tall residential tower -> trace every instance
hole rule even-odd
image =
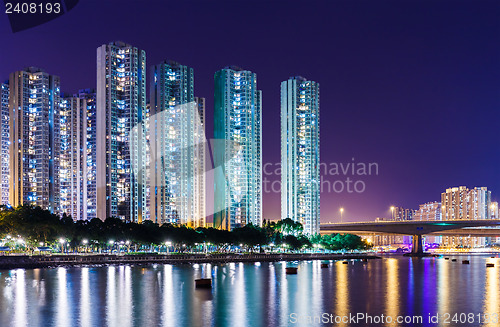
[[[60,81],[58,76],[51,75],[38,68],[30,67],[24,70],[11,73],[9,81],[10,93],[9,100],[10,158],[10,205],[15,206],[23,204],[28,204],[41,207],[55,213],[59,213],[60,209],[59,193],[60,123],[59,113],[60,109]]]
[[[158,223],[179,223],[194,227],[205,226],[205,148],[206,141],[204,124],[205,115],[204,98],[194,98],[194,76],[193,69],[173,61],[165,61],[152,67],[150,96],[151,116],[149,120],[151,155],[150,209],[151,219]]]
[[[146,140],[140,132],[137,137],[129,138],[132,129],[143,122],[146,106],[146,52],[123,42],[113,42],[102,46],[97,49],[97,57],[96,142],[97,156],[96,160],[97,196],[97,217],[103,219],[113,216],[129,221],[141,221],[147,210],[147,169],[141,169],[146,166],[142,163],[147,160],[146,151]],[[141,167],[137,171],[132,167]]]
[[[320,174],[319,170],[320,156],[319,121],[319,83],[300,77],[293,77],[281,83],[281,209],[281,219],[290,218],[303,224],[305,233],[310,235],[319,233],[320,215]]]
[[[85,210],[83,219],[90,220],[94,218],[98,218],[97,213],[97,162],[97,150],[96,146],[97,130],[96,118],[97,114],[96,109],[96,93],[95,89],[84,89],[79,91],[78,97],[84,101],[86,119],[85,142],[85,161],[84,165],[85,201]]]
[[[476,187],[470,190],[464,186],[445,189],[447,190],[441,194],[441,204],[442,220],[473,220],[490,219],[491,193],[486,187]]]
[[[0,205],[5,205],[9,204],[9,147],[10,143],[9,136],[9,88],[8,84],[1,83],[0,86],[0,152]]]
[[[257,77],[255,73],[235,67],[227,67],[215,73],[214,136],[216,140],[212,147],[215,171],[214,218],[214,227],[229,230],[250,223],[259,227],[262,223],[262,162],[261,125],[262,93],[257,88]]]
[[[96,217],[96,180],[95,176],[96,162],[96,149],[95,142],[96,128],[95,94],[94,90],[86,89],[72,96],[66,96],[61,99],[60,114],[60,142],[61,146],[60,155],[60,188],[61,212],[71,216],[75,220],[89,220]]]
[[[86,119],[85,102],[78,97],[66,96],[61,99],[60,112],[60,142],[61,146],[60,153],[60,196],[61,212],[71,216],[75,220],[80,220],[84,219],[86,194],[84,177],[85,175],[85,153],[86,127]]]

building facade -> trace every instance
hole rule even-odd
[[[419,209],[415,213],[412,220],[427,221],[437,221],[441,220],[441,202],[429,202],[424,204],[419,205]],[[424,238],[426,243],[432,243],[437,244],[442,243],[442,236],[425,235]]]
[[[394,221],[404,221],[413,220],[415,214],[415,210],[401,207],[391,207],[391,215],[392,215],[391,219]]]
[[[101,46],[97,50],[96,140],[97,217],[104,219],[108,217],[116,217],[129,221],[141,221],[147,210],[147,168],[143,162],[147,159],[146,150],[147,144],[143,133],[138,133],[136,137],[130,138],[130,131],[136,126],[141,124],[144,118],[146,103],[146,52],[124,42],[113,42]],[[140,167],[137,171],[132,167]]]
[[[152,220],[158,223],[168,223],[185,224],[192,227],[205,227],[205,145],[206,141],[205,132],[205,102],[203,98],[194,98],[194,74],[193,69],[173,61],[165,61],[152,67],[150,95],[151,117],[148,123],[150,134],[149,138],[151,150],[150,212]]]
[[[476,187],[470,190],[467,199],[468,219],[473,220],[490,219],[491,193],[486,187]]]
[[[441,194],[441,200],[442,220],[451,220],[468,219],[467,200],[469,191],[467,187],[463,186],[458,187],[448,188],[445,192]]]
[[[300,77],[293,77],[281,83],[281,219],[290,218],[301,223],[304,227],[304,232],[310,235],[319,233],[320,215],[320,174],[319,169],[320,159],[319,116],[319,83]]]
[[[192,144],[196,144],[193,146],[192,155],[193,159],[191,177],[193,185],[192,200],[192,204],[188,207],[192,208],[193,214],[193,225],[196,227],[207,227],[207,223],[206,219],[207,215],[206,204],[206,177],[207,158],[206,125],[206,102],[204,97],[195,97],[196,111],[197,111],[200,123],[192,125]]]
[[[436,221],[441,220],[441,203],[439,202],[430,202],[423,204],[419,205],[419,208],[415,213],[413,220],[426,221]]]
[[[79,220],[86,219],[86,135],[87,129],[86,101],[78,97],[70,96],[61,98],[60,111],[60,169],[59,173],[60,183],[60,204],[61,212],[70,216],[75,220]]]
[[[75,220],[90,220],[96,217],[97,196],[96,187],[96,162],[97,158],[96,143],[96,94],[94,89],[85,89],[72,96],[62,97],[60,108],[60,142],[61,146],[60,155],[60,194],[61,212],[71,216]]]
[[[78,97],[84,101],[84,109],[86,117],[85,140],[84,157],[85,155],[84,172],[85,201],[83,219],[90,220],[97,217],[97,149],[96,145],[97,133],[97,124],[96,119],[97,115],[96,106],[96,93],[95,89],[83,89],[79,91]]]
[[[10,93],[9,98],[9,121],[10,143],[9,156],[10,178],[10,205],[15,206],[23,204],[39,206],[54,213],[59,213],[60,209],[59,191],[60,125],[59,111],[60,107],[60,80],[58,76],[51,75],[38,68],[30,67],[24,70],[11,73],[9,80]]]
[[[470,190],[464,186],[450,188],[441,194],[442,205],[441,212],[443,220],[451,220],[456,219],[473,220],[490,219],[491,207],[491,192],[485,187],[476,187]],[[485,245],[489,242],[490,238],[482,237],[467,237],[445,236],[443,239],[443,245],[448,246],[453,246],[480,247]]]
[[[9,149],[10,144],[9,135],[9,85],[6,83],[0,83],[0,153],[0,205],[9,205],[9,156],[10,158]]]
[[[215,168],[214,177],[214,227],[228,230],[251,223],[257,226],[262,226],[262,159],[261,128],[262,93],[257,88],[257,77],[255,73],[236,67],[227,67],[215,73],[214,122],[214,138],[220,141],[212,147]]]
[[[445,192],[441,194],[441,212],[443,220],[449,220],[464,219],[469,220],[490,219],[491,201],[491,192],[485,187],[476,187],[470,190],[464,186],[459,186],[461,187],[448,188]]]

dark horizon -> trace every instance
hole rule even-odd
[[[500,3],[495,1],[312,1],[305,3],[297,1],[185,1],[181,2],[81,1],[74,9],[53,21],[25,31],[12,34],[6,14],[0,15],[0,31],[3,47],[0,80],[5,81],[10,73],[32,65],[61,77],[62,92],[71,93],[96,86],[96,49],[103,44],[120,40],[146,51],[148,68],[166,59],[173,60],[193,68],[195,73],[195,95],[207,99],[207,138],[213,138],[213,73],[233,64],[256,73],[258,87],[263,93],[263,163],[280,163],[280,83],[291,76],[299,75],[320,83],[321,162],[330,163],[377,163],[378,176],[350,176],[366,182],[366,191],[360,194],[323,192],[321,198],[321,222],[338,221],[340,207],[344,207],[344,221],[372,220],[376,217],[389,217],[391,205],[418,209],[418,205],[430,201],[440,201],[440,195],[446,188],[463,185],[468,187],[485,186],[492,191],[493,199],[500,199],[500,175],[498,171],[500,156],[500,139],[497,132],[500,113]],[[264,193],[264,219],[278,219],[280,215],[280,193]],[[336,176],[326,176],[332,183]]]

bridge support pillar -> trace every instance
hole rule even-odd
[[[421,255],[424,253],[423,248],[423,240],[422,235],[413,235],[412,238],[412,254],[415,255]]]

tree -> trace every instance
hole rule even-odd
[[[280,231],[283,235],[292,235],[296,236],[300,235],[303,231],[303,227],[301,223],[293,220],[289,218],[287,218],[277,222],[275,226],[276,230]]]
[[[240,228],[236,228],[233,230],[235,241],[248,246],[253,247],[259,245],[263,245],[268,243],[268,240],[265,231],[259,227],[257,227],[250,223]]]

